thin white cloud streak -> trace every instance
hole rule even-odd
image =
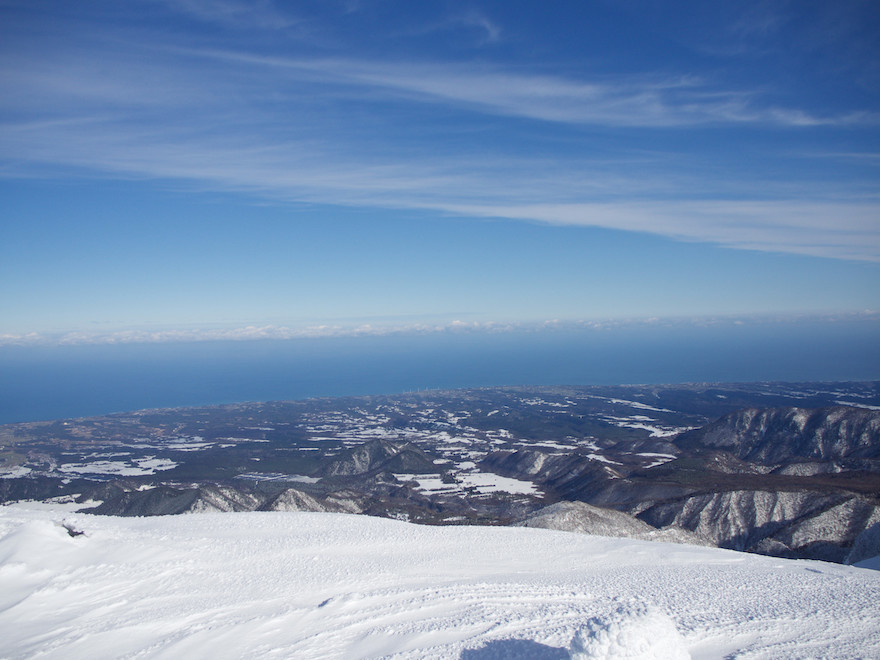
[[[458,30],[470,31],[479,35],[476,39],[474,45],[478,47],[501,42],[502,28],[481,12],[472,9],[462,13],[456,13],[445,19],[416,28],[394,33],[410,37],[420,37],[434,33]]]
[[[476,28],[485,32],[485,36],[480,41],[481,44],[496,43],[500,41],[502,32],[500,26],[490,20],[483,14],[475,10],[470,10],[458,19],[465,26]]]
[[[337,95],[456,106],[472,112],[565,124],[633,128],[670,128],[709,125],[764,125],[797,127],[880,123],[880,114],[865,111],[833,116],[819,116],[799,108],[778,107],[767,104],[757,91],[733,91],[715,88],[692,76],[660,76],[598,77],[593,80],[570,79],[557,76],[514,72],[490,66],[414,63],[403,64],[341,59],[288,58],[230,51],[169,47],[145,52],[111,53],[101,62],[80,53],[64,61],[35,61],[31,58],[9,58],[0,76],[0,87],[16,90],[6,105],[19,101],[39,112],[63,104],[99,104],[144,109],[164,105],[170,108],[212,104],[216,107],[244,105],[252,112],[266,112],[254,103],[270,97],[296,103],[305,95]]]
[[[810,158],[826,158],[835,159],[843,161],[870,162],[880,164],[880,152],[829,152],[807,151],[800,155]]]
[[[590,226],[663,235],[682,240],[714,243],[730,248],[791,253],[814,256],[867,261],[880,261],[880,203],[839,203],[827,202],[811,203],[793,200],[743,201],[662,201],[658,202],[598,204],[590,203],[521,205],[517,206],[460,206],[446,209],[464,215],[532,220],[561,225]]]
[[[278,30],[290,27],[298,22],[295,18],[279,10],[271,0],[158,0],[161,4],[165,4],[170,10],[186,14],[204,22],[220,24],[238,29],[251,28]]]
[[[283,70],[290,76],[301,75],[316,76],[327,82],[392,91],[410,99],[464,106],[484,113],[561,123],[635,128],[679,127],[710,124],[765,124],[795,127],[878,122],[879,118],[875,113],[862,112],[823,118],[797,108],[762,107],[759,93],[713,89],[696,78],[685,76],[675,78],[654,76],[601,78],[592,81],[572,80],[556,76],[516,73],[491,67],[371,62],[336,59],[298,59],[209,50],[188,50],[183,53],[264,69]]]

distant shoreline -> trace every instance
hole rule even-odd
[[[142,409],[218,405],[248,401],[302,400],[312,397],[393,394],[422,390],[504,386],[651,384],[715,382],[851,382],[880,380],[880,346],[873,325],[827,324],[768,327],[663,329],[637,328],[608,333],[515,333],[500,335],[478,333],[455,336],[418,336],[334,338],[306,342],[278,340],[176,344],[3,348],[0,352],[0,424],[84,417]]]

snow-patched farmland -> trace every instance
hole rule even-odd
[[[880,572],[819,562],[786,560],[713,549],[519,528],[418,526],[385,519],[339,514],[287,513],[212,514],[145,518],[97,517],[39,505],[0,506],[0,656],[62,658],[456,658],[486,660],[493,658],[643,657],[684,658],[880,657]]]

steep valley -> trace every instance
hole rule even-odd
[[[422,392],[394,396],[239,404],[221,407],[139,411],[103,417],[0,426],[0,495],[3,501],[62,499],[79,502],[83,511],[106,515],[141,516],[220,511],[317,511],[373,515],[428,524],[526,525],[584,533],[701,544],[771,555],[853,563],[880,553],[880,383],[761,383],[660,386],[505,388]]]

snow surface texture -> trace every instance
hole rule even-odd
[[[596,658],[630,658],[642,660],[687,660],[691,657],[672,619],[659,611],[636,605],[627,607],[623,606],[613,613],[595,617],[576,633],[571,645],[570,654],[572,660],[588,660]]]
[[[708,548],[591,536],[528,528],[418,526],[385,519],[329,513],[254,513],[138,518],[100,517],[39,505],[0,506],[0,657],[83,658],[460,658],[464,660],[584,658],[684,657],[705,658],[880,657],[880,572],[811,561],[793,561]]]

